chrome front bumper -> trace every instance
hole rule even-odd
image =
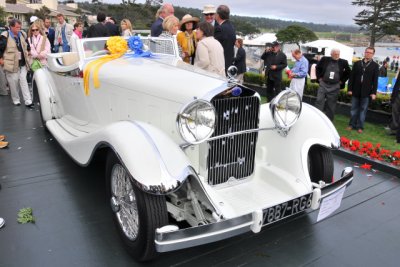
[[[158,228],[156,231],[155,242],[157,252],[166,252],[200,245],[225,239],[247,232],[252,231],[256,233],[260,231],[263,224],[263,213],[267,208],[263,210],[259,210],[234,218],[206,225],[179,230],[164,230],[168,228]],[[340,180],[321,188],[314,188],[311,209],[318,209],[322,199],[343,188],[351,184],[353,177],[353,172],[352,168],[348,167],[343,170]]]

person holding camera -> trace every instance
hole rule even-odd
[[[281,92],[282,74],[282,70],[287,67],[287,58],[285,54],[280,50],[280,44],[276,41],[271,44],[271,47],[267,46],[264,53],[262,54],[261,59],[264,60],[265,75],[267,90],[267,95],[268,101],[271,101],[273,97],[274,97]]]

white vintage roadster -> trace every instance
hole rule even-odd
[[[105,37],[81,40],[78,53],[49,54],[48,67],[34,72],[33,87],[44,125],[66,151],[79,165],[86,166],[101,152],[107,153],[106,176],[109,192],[109,199],[117,227],[124,242],[136,259],[142,261],[154,258],[158,253],[190,247],[228,238],[248,231],[259,232],[262,227],[309,209],[318,209],[322,199],[349,185],[353,178],[352,168],[344,168],[341,177],[333,177],[333,160],[331,150],[340,147],[339,135],[329,120],[317,109],[302,103],[297,93],[286,89],[268,104],[260,104],[260,97],[256,92],[229,79],[205,72],[183,62],[178,57],[176,41],[157,38],[142,38],[144,45],[154,53],[148,57],[135,56],[129,53],[98,67],[98,88],[94,88],[94,75],[90,68],[86,94],[83,73],[94,60],[101,59],[108,52],[104,49]]]

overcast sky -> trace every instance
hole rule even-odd
[[[288,20],[294,20],[317,23],[354,25],[353,19],[360,10],[360,8],[351,5],[351,0],[272,0],[232,0],[219,2],[219,1],[214,2],[209,0],[164,0],[164,2],[169,2],[175,5],[183,7],[189,7],[201,9],[207,4],[212,4],[216,6],[220,4],[225,4],[229,6],[232,14],[237,15],[273,18]],[[121,3],[121,0],[103,0],[104,3]],[[136,3],[143,3],[143,0],[136,0]]]

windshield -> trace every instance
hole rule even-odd
[[[154,54],[159,54],[177,56],[178,54],[177,47],[174,43],[174,39],[167,38],[149,37],[141,37],[143,44],[143,51],[149,51]],[[92,38],[82,39],[81,46],[80,48],[85,52],[83,54],[85,59],[101,56],[107,54],[106,46],[106,42],[108,38]],[[132,51],[128,50],[128,53]],[[124,38],[127,40],[129,38]]]

